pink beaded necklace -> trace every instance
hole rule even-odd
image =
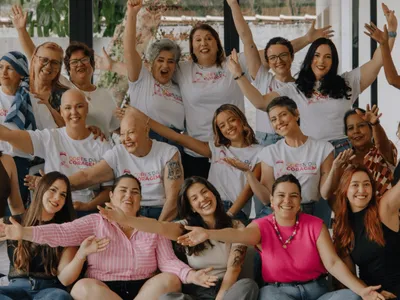
[[[299,218],[297,214],[296,218],[295,227],[293,232],[286,241],[283,241],[283,239],[277,225],[275,214],[274,214],[272,218],[273,222],[273,226],[278,237],[282,244],[283,249],[287,249],[287,246],[295,236],[297,233],[299,226]]]

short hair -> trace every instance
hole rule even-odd
[[[264,52],[265,59],[268,63],[268,59],[267,52],[270,47],[274,45],[282,45],[288,48],[290,55],[293,60],[294,56],[294,49],[290,41],[282,37],[275,37],[271,39],[270,39],[267,44]]]
[[[66,50],[66,52],[64,58],[64,64],[67,71],[68,75],[70,75],[70,59],[72,54],[77,51],[83,51],[84,55],[89,57],[90,59],[90,63],[94,71],[95,67],[95,59],[94,50],[85,44],[81,42],[74,41],[72,42],[71,42]]]
[[[275,181],[272,186],[272,195],[274,195],[274,193],[278,185],[281,183],[287,182],[296,184],[297,188],[298,187],[300,195],[301,195],[301,186],[299,180],[292,174],[285,174],[287,175],[283,175],[277,179]]]
[[[273,108],[277,106],[282,107],[286,107],[290,113],[292,113],[295,117],[297,114],[296,110],[298,109],[297,105],[294,100],[286,96],[280,96],[275,98],[267,105],[266,111],[269,115],[269,113],[272,109]],[[300,117],[298,121],[297,122],[299,126],[300,124]]]
[[[165,38],[163,38],[152,43],[147,47],[146,54],[146,59],[152,64],[157,58],[162,51],[168,51],[173,53],[175,62],[178,63],[180,60],[182,51],[179,45],[175,42],[169,39]]]

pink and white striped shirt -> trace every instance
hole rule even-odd
[[[178,259],[175,255],[172,248],[171,241],[159,235],[139,231],[135,231],[130,238],[126,236],[116,223],[107,221],[99,214],[92,214],[81,218],[77,219],[72,222],[61,224],[51,224],[33,227],[33,242],[40,244],[47,244],[53,247],[60,246],[64,247],[73,246],[79,246],[85,238],[94,235],[98,238],[106,237],[110,239],[107,249],[102,252],[90,254],[87,259],[88,263],[88,268],[85,276],[103,281],[120,281],[139,280],[149,278],[155,273],[158,267],[163,272],[167,272],[177,275],[183,283],[186,283],[186,278],[191,268]]]

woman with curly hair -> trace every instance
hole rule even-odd
[[[359,266],[359,277],[368,285],[382,285],[382,294],[387,299],[400,299],[400,261],[398,257],[400,250],[400,225],[399,221],[400,197],[400,183],[388,190],[380,199],[376,196],[375,182],[371,174],[365,166],[356,166],[352,165],[347,168],[342,177],[336,193],[336,201],[334,205],[335,219],[333,228],[334,232],[334,244],[338,253],[355,275],[355,266]]]

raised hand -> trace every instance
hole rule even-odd
[[[251,170],[249,165],[243,162],[236,158],[231,158],[227,157],[223,159],[224,161],[233,167],[241,171],[246,172]]]
[[[316,22],[317,21],[313,20],[310,28],[306,34],[307,39],[309,43],[311,43],[315,41],[317,39],[323,37],[328,38],[332,38],[334,35],[334,30],[331,29],[332,26],[326,26],[322,28],[318,29],[315,28]]]
[[[227,0],[228,5],[231,6],[235,4],[238,4],[238,0]]]
[[[343,151],[334,159],[332,166],[335,169],[343,168],[347,167],[348,164],[350,164],[350,161],[355,158],[354,152],[352,149],[348,149]]]
[[[123,211],[118,207],[115,206],[111,203],[107,202],[105,204],[107,208],[104,208],[100,206],[96,207],[99,209],[99,213],[105,218],[110,221],[113,221],[122,224],[126,221],[127,217]]]
[[[359,295],[360,296],[361,296],[363,300],[376,300],[380,299],[381,300],[385,300],[385,297],[376,291],[376,290],[380,289],[381,286],[369,286],[371,287],[366,287],[363,289],[361,291]]]
[[[105,71],[111,71],[112,69],[113,61],[106,51],[104,47],[102,49],[103,56],[98,56],[100,55],[95,54],[95,64],[97,69]]]
[[[188,280],[190,283],[198,285],[203,287],[208,288],[212,286],[215,286],[217,281],[218,281],[218,277],[213,275],[206,274],[213,270],[213,269],[214,268],[210,267],[208,268],[199,270],[195,271],[195,270],[190,271],[188,278]]]
[[[231,53],[230,57],[228,61],[228,67],[232,75],[236,78],[236,77],[240,77],[242,73],[242,69],[239,62],[238,57],[238,55],[236,49],[233,49]]]
[[[209,239],[208,233],[207,232],[205,228],[199,227],[185,226],[185,230],[186,229],[191,231],[177,238],[177,242],[182,245],[184,246],[188,246],[192,247],[197,245]]]
[[[103,133],[99,127],[92,125],[91,126],[87,126],[87,128],[93,135],[95,140],[100,137],[101,142],[102,141],[106,140],[105,134]]]
[[[90,236],[84,240],[81,244],[79,249],[77,253],[78,257],[83,260],[90,254],[104,251],[107,247],[109,243],[110,240],[107,238],[97,238],[93,235],[94,236]]]
[[[22,7],[19,5],[13,5],[11,11],[11,17],[14,28],[18,30],[27,28],[26,27],[27,21],[27,12],[23,12]]]
[[[384,31],[382,31],[378,28],[376,26],[373,22],[370,22],[370,24],[365,24],[364,27],[367,31],[364,31],[364,33],[373,39],[380,44],[384,44],[388,42],[388,32],[385,24],[384,29]]]
[[[397,18],[395,15],[395,14],[394,10],[390,10],[386,4],[382,3],[382,9],[387,22],[389,31],[396,31],[398,26],[398,23]]]
[[[142,0],[128,0],[127,5],[128,13],[133,13],[137,15],[140,10],[142,7]]]
[[[26,175],[24,179],[24,186],[27,186],[29,190],[35,190],[35,189],[38,185],[41,179],[45,174],[43,170],[39,170],[40,176],[32,175]]]
[[[370,105],[368,103],[366,107],[366,112],[364,113],[357,109],[356,108],[356,112],[362,119],[370,124],[377,124],[378,121],[379,123],[379,119],[382,115],[382,113],[379,114],[379,108],[375,105],[372,106],[372,109],[370,109]]]
[[[125,114],[125,108],[119,108],[117,107],[114,111],[114,113],[115,117],[121,121],[123,118]]]
[[[9,218],[11,224],[8,224],[0,223],[0,241],[9,240],[22,240],[23,236],[23,226],[22,226],[12,217]]]

